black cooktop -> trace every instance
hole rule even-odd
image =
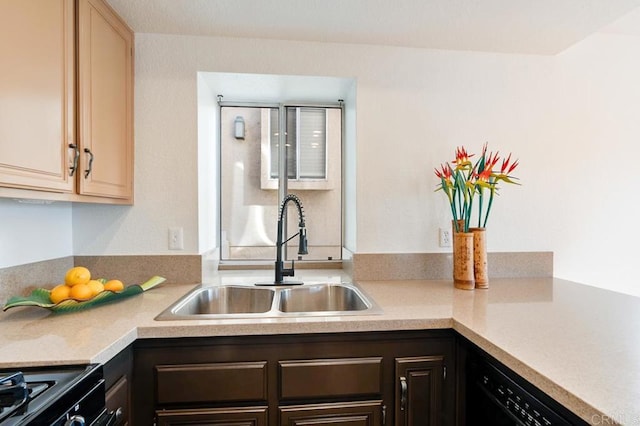
[[[54,424],[56,420],[80,401],[95,387],[103,382],[101,366],[93,364],[86,366],[70,366],[30,368],[11,370],[0,370],[0,425],[5,426],[23,425]]]

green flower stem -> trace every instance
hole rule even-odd
[[[486,226],[489,215],[493,201],[495,192],[494,188],[491,188],[491,192],[489,200],[485,217],[483,225],[486,229]]]
[[[469,232],[469,226],[471,218],[472,209],[473,203],[473,198],[471,195],[469,198],[469,202],[467,211],[465,217],[464,233],[465,232]]]
[[[478,227],[481,227],[482,212],[483,204],[483,192],[482,188],[479,188],[479,200],[478,219]]]

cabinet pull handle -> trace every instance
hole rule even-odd
[[[70,171],[69,176],[73,177],[77,169],[78,163],[78,161],[80,154],[78,147],[76,144],[70,143],[68,146],[69,148],[74,150],[74,157],[72,163],[73,164],[69,167]]]
[[[85,148],[84,147],[84,152],[88,154],[89,154],[89,160],[88,167],[85,171],[84,177],[87,178],[91,172],[92,168],[92,164],[94,157],[94,156],[90,150],[91,149]]]
[[[400,404],[400,410],[403,411],[405,410],[407,401],[407,391],[408,389],[407,384],[406,377],[402,376],[398,379],[400,379],[400,387],[401,391]]]

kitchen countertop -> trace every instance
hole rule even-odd
[[[493,279],[488,290],[467,291],[454,289],[451,281],[368,281],[357,283],[385,311],[380,315],[189,321],[155,321],[154,317],[195,286],[191,285],[161,285],[140,295],[111,304],[69,314],[55,314],[40,308],[14,308],[0,314],[0,368],[106,362],[137,339],[148,338],[374,331],[396,330],[453,329],[473,342],[590,423],[595,424],[612,424],[611,420],[624,424],[640,424],[640,310],[640,298],[553,278],[521,278],[517,279]],[[272,278],[268,271],[224,271],[210,285]],[[341,271],[298,271],[297,275],[312,281],[318,279],[337,281],[348,279]]]

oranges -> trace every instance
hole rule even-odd
[[[57,286],[52,289],[49,296],[51,303],[56,304],[68,299],[73,299],[79,301],[85,301],[91,299],[105,290],[116,292],[124,291],[124,285],[122,281],[115,279],[111,280],[99,279],[91,279],[91,272],[86,267],[78,266],[68,270],[65,275],[65,283]]]
[[[113,279],[115,280],[110,280],[105,283],[104,286],[104,290],[110,290],[108,291],[118,292],[123,290],[124,289],[124,285],[121,280]]]
[[[101,282],[97,280],[90,280],[87,284],[87,285],[91,291],[91,297],[95,296],[103,291],[104,291],[105,287],[102,282]]]
[[[93,297],[92,291],[88,284],[78,284],[70,288],[70,297],[76,300],[82,301],[87,300]]]
[[[70,297],[70,292],[71,288],[65,284],[60,284],[52,289],[50,293],[50,298],[52,303],[58,303]]]
[[[91,273],[87,268],[83,267],[73,267],[66,272],[65,279],[65,284],[72,287],[78,284],[86,284],[90,281],[91,277]]]

